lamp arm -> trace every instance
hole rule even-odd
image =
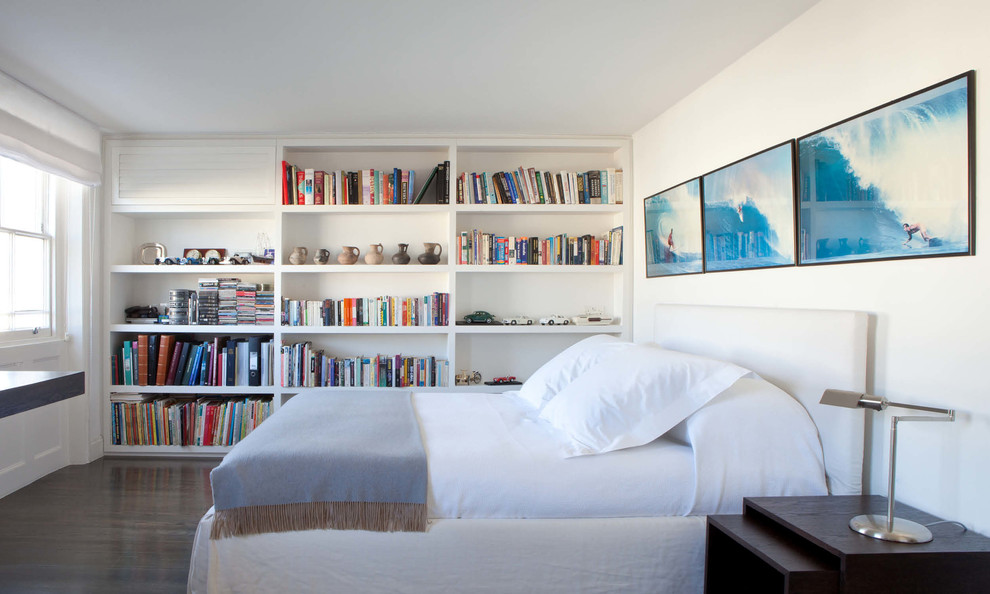
[[[931,420],[954,420],[954,409],[945,409],[918,405],[899,403],[891,402],[887,402],[886,406],[903,408],[913,410],[918,410],[928,412],[938,413],[951,416],[953,419],[945,419],[937,418]]]
[[[921,406],[890,403],[891,406],[943,413],[945,416],[929,416],[925,415],[913,416],[891,416],[889,475],[888,483],[887,520],[887,532],[893,532],[894,520],[896,447],[897,443],[897,426],[900,421],[935,422],[951,422],[955,420],[955,411]]]

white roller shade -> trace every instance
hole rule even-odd
[[[0,71],[0,154],[74,181],[91,186],[100,184],[102,167],[101,158],[101,133],[95,125]]]

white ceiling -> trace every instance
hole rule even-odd
[[[331,1],[301,0],[0,0],[0,69],[113,133],[268,133],[631,134],[814,4],[818,0],[531,0],[479,1],[407,0]]]

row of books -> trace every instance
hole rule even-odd
[[[230,397],[221,399],[212,397],[127,394],[111,394],[110,400],[111,406],[112,444],[117,445],[130,445],[227,446],[236,444],[272,414],[272,396],[258,397]]]
[[[601,170],[591,170],[583,173],[565,171],[553,172],[520,167],[514,171],[482,172],[461,173],[457,180],[457,203],[478,204],[621,204],[623,200],[623,173],[621,169],[610,168]]]
[[[270,337],[253,336],[244,338],[215,337],[210,341],[179,340],[176,335],[162,334],[139,334],[136,340],[125,340],[117,352],[111,354],[111,376],[113,385],[164,386],[169,385],[192,386],[253,386],[272,385],[274,344]]]
[[[362,326],[385,327],[410,326],[447,326],[449,318],[449,293],[435,293],[419,298],[400,298],[388,296],[368,298],[351,298],[315,300],[296,300],[283,298],[282,308],[283,316],[282,324],[288,326]]]
[[[415,171],[395,168],[390,170],[376,169],[364,169],[356,171],[324,171],[311,168],[299,168],[282,160],[282,204],[287,205],[346,205],[419,204],[424,198],[428,188],[435,179],[434,190],[435,200],[437,204],[449,203],[449,160],[437,165],[418,193],[415,192]]]
[[[505,236],[476,230],[460,232],[457,242],[458,264],[471,265],[622,265],[622,229],[621,225],[608,232],[605,236],[597,238],[589,234],[573,237],[563,234],[545,238]]]
[[[281,386],[289,387],[448,387],[449,361],[434,357],[416,357],[377,355],[373,357],[335,357],[315,348],[308,342],[282,346],[282,368]]]

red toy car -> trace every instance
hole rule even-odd
[[[506,384],[511,383],[516,381],[516,378],[513,376],[505,376],[501,377],[497,377],[492,380],[492,383],[497,384]]]

